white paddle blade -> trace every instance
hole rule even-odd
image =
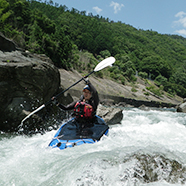
[[[42,105],[38,108],[32,112],[22,120],[20,126],[19,124],[20,129],[23,125],[23,122],[29,118],[31,116],[46,106],[44,104]]]
[[[96,72],[101,70],[108,66],[113,66],[111,65],[115,62],[115,58],[113,57],[109,57],[103,60],[95,67],[94,71]]]

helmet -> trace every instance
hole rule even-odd
[[[83,89],[83,91],[86,89],[90,91],[92,90],[90,88],[87,84]]]

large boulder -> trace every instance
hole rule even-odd
[[[182,112],[186,113],[186,98],[184,98],[183,101],[183,103],[182,103],[177,106],[177,112]]]
[[[57,91],[60,85],[60,77],[58,69],[54,66],[49,58],[44,55],[35,55],[28,52],[14,50],[12,52],[8,52],[4,51],[0,51],[0,111],[1,115],[0,120],[0,131],[14,131],[16,127],[20,125],[21,120],[27,115],[27,111],[32,111],[42,104],[48,101]]]
[[[0,50],[3,51],[8,51],[9,52],[17,50],[16,49],[16,44],[14,42],[7,38],[0,32]]]
[[[97,115],[99,116],[109,125],[117,124],[121,123],[121,121],[123,118],[122,109],[118,108],[108,107],[102,106],[104,105],[99,104],[97,110]]]

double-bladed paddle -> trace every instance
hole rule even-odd
[[[72,87],[74,86],[86,78],[93,73],[101,70],[105,68],[106,67],[110,66],[115,62],[115,58],[113,57],[109,57],[103,60],[99,63],[97,65],[92,72],[91,72],[87,75],[82,78],[78,81],[66,89],[61,92],[54,97],[57,98],[62,94],[67,91]],[[52,99],[42,105],[38,108],[32,112],[28,115],[21,121],[20,128],[22,127],[24,121],[34,114],[42,109],[51,103],[53,101]]]

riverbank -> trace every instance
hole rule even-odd
[[[145,81],[138,77],[136,83],[131,85],[130,83],[123,85],[108,79],[104,79],[96,77],[97,76],[91,75],[93,76],[89,76],[89,79],[98,91],[100,98],[100,102],[107,105],[114,105],[119,104],[123,106],[130,106],[139,107],[145,105],[143,106],[154,107],[175,107],[183,101],[182,97],[176,96],[172,97],[165,92],[164,92],[162,96],[158,96],[146,89],[149,85]],[[63,69],[59,69],[60,75],[61,85],[64,90],[82,78],[82,74],[81,74],[76,71],[67,71]],[[73,98],[74,99],[78,99],[80,96],[82,92],[82,87],[84,86],[84,82],[83,81],[78,84],[70,89],[67,93],[71,93],[70,94]],[[148,80],[151,85],[155,85],[153,81]]]

